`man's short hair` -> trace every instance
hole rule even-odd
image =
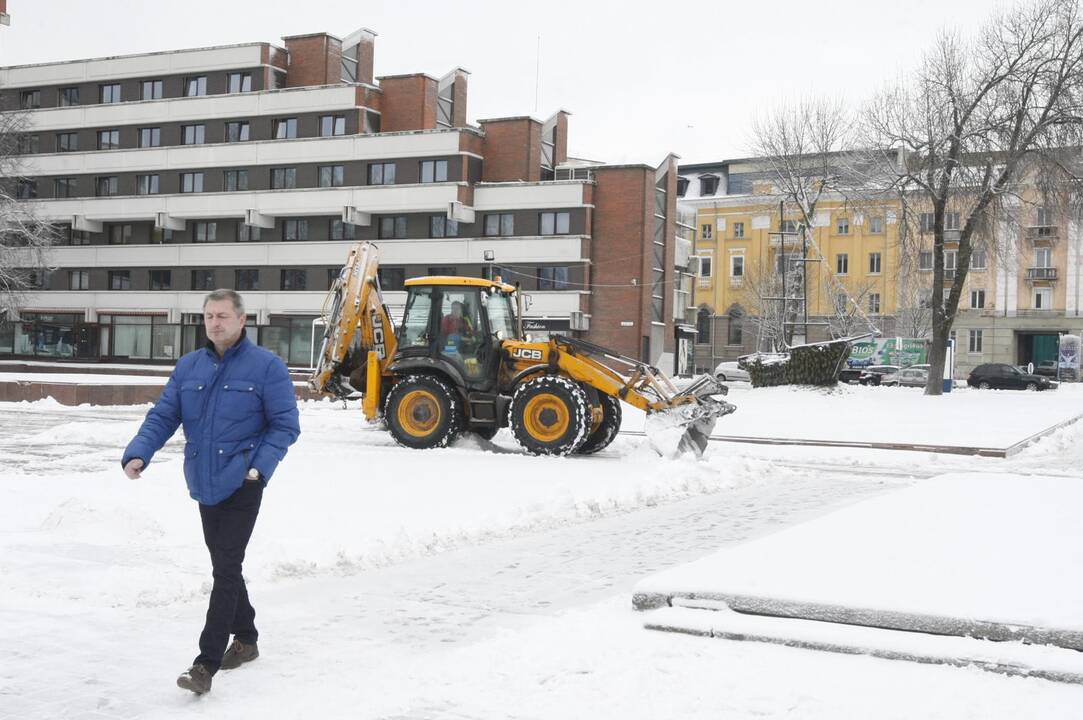
[[[245,310],[243,300],[241,296],[235,291],[230,289],[217,289],[208,294],[203,301],[203,307],[205,310],[207,303],[213,301],[230,300],[235,310],[238,315],[245,315]]]

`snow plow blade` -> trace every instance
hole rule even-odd
[[[698,458],[702,457],[718,419],[735,411],[737,407],[718,397],[728,394],[728,389],[710,376],[702,376],[673,400],[673,407],[648,413],[645,426],[645,433],[652,448],[664,457],[675,457],[683,453],[692,453]]]

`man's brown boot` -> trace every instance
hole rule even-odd
[[[211,690],[212,678],[211,674],[203,664],[196,663],[178,677],[177,682],[178,687],[188,690],[199,695],[205,694]]]
[[[259,655],[258,648],[255,643],[245,643],[235,639],[224,654],[221,663],[220,668],[224,670],[234,669],[245,663],[256,659]]]

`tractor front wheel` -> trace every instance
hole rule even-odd
[[[522,383],[513,395],[509,410],[509,425],[516,440],[528,452],[538,455],[568,455],[580,447],[591,431],[591,407],[586,393],[579,384],[567,378],[556,376],[544,376]]]
[[[384,414],[391,436],[401,445],[415,449],[427,449],[447,446],[454,438],[460,425],[460,401],[454,390],[446,383],[437,377],[425,375],[412,375],[404,378],[393,386],[387,397]]]
[[[592,431],[582,445],[576,451],[581,454],[593,454],[607,447],[616,437],[620,429],[622,418],[621,400],[599,392],[603,415],[601,422]]]

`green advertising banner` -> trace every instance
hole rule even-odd
[[[850,367],[863,367],[873,365],[892,365],[902,367],[927,363],[926,340],[918,338],[903,338],[891,337],[853,343],[847,363]]]

